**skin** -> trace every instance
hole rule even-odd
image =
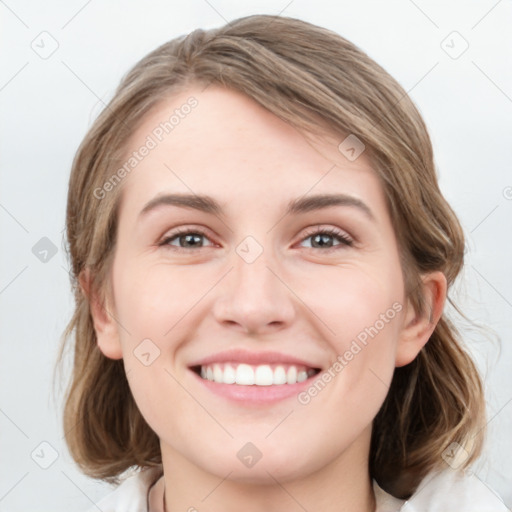
[[[102,308],[92,300],[92,312],[100,349],[108,358],[123,359],[132,392],[142,414],[161,440],[167,512],[196,508],[204,512],[307,510],[374,511],[375,502],[367,465],[372,422],[385,398],[395,367],[410,363],[426,343],[442,312],[446,294],[446,280],[440,271],[423,276],[424,292],[432,318],[416,313],[406,299],[398,249],[382,186],[364,153],[352,163],[338,151],[339,136],[308,143],[300,133],[244,95],[212,85],[204,90],[196,86],[165,100],[147,116],[134,133],[127,154],[139,148],[154,128],[192,95],[199,101],[197,107],[124,179],[115,254],[111,270],[111,290]],[[403,309],[305,406],[294,397],[263,407],[235,404],[206,390],[187,367],[198,359],[235,346],[252,351],[274,350],[316,362],[323,369],[329,368],[364,328],[372,325],[397,302]],[[370,208],[375,220],[353,206],[333,206],[321,210],[283,216],[288,201],[304,196],[335,191],[358,198]],[[139,217],[142,208],[159,193],[190,193],[211,195],[226,209],[222,216],[174,206],[163,206]],[[309,232],[315,227],[336,228],[355,242],[350,247],[335,237],[327,238],[333,248],[319,246]],[[236,253],[237,246],[250,234],[264,250],[250,265]],[[203,229],[207,235],[188,248],[182,238],[160,246],[178,228]],[[133,351],[146,338],[159,348],[161,354],[147,367],[136,358]],[[249,441],[261,451],[263,457],[250,469],[241,463],[236,453]],[[96,292],[88,289],[89,276],[84,274],[82,282],[85,291],[94,297]]]

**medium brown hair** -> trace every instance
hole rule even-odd
[[[161,464],[159,441],[140,413],[130,392],[121,360],[110,360],[98,350],[89,301],[78,280],[87,268],[101,299],[105,297],[116,237],[117,215],[121,186],[99,200],[93,192],[102,186],[120,165],[131,135],[147,113],[163,99],[194,84],[217,84],[242,92],[285,121],[306,133],[340,134],[339,143],[349,134],[359,137],[383,186],[399,246],[406,291],[416,310],[425,314],[421,288],[421,274],[438,270],[444,273],[450,288],[463,266],[464,238],[460,224],[439,190],[429,135],[420,114],[402,87],[366,54],[338,34],[297,19],[264,15],[256,15],[237,19],[220,28],[196,31],[165,43],[138,62],[123,79],[114,96],[88,131],[75,156],[71,172],[67,208],[67,235],[76,305],[74,314],[65,331],[62,350],[73,337],[73,369],[64,409],[65,438],[71,453],[84,472],[94,477],[113,481],[129,467]],[[409,497],[426,473],[443,467],[443,451],[455,441],[470,453],[464,465],[471,463],[481,452],[485,420],[482,384],[473,362],[462,346],[456,329],[444,312],[429,340],[412,363],[395,370],[389,393],[374,421],[370,455],[370,474],[383,487],[397,497]]]

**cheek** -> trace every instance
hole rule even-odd
[[[317,287],[315,293],[309,292],[306,300],[328,328],[323,332],[333,357],[325,379],[333,382],[338,391],[330,396],[335,400],[342,395],[345,406],[371,410],[379,407],[385,397],[394,372],[396,347],[400,331],[403,305],[401,269],[390,266],[384,271],[371,267],[345,268],[327,272],[323,280],[325,286]]]
[[[193,273],[182,267],[172,269],[164,265],[147,267],[127,266],[117,275],[115,292],[116,312],[119,322],[127,328],[120,330],[124,366],[131,391],[138,408],[148,424],[157,430],[158,435],[163,432],[174,437],[180,437],[180,431],[175,420],[176,416],[168,412],[173,410],[172,404],[179,404],[180,417],[198,412],[187,410],[192,406],[190,398],[179,383],[183,379],[182,371],[176,371],[176,354],[191,328],[189,316],[199,298],[205,291],[189,281]]]
[[[150,425],[158,425],[168,417],[158,413],[169,409],[169,396],[181,403],[180,409],[184,414],[190,405],[190,398],[178,383],[183,377],[183,368],[179,367],[177,359],[180,347],[185,344],[197,326],[197,316],[204,306],[200,300],[215,283],[218,279],[210,269],[201,269],[183,266],[173,268],[160,263],[150,266],[127,265],[119,271],[114,270],[116,315],[119,322],[123,327],[119,330],[123,354],[124,366],[133,396],[143,416]],[[174,425],[171,421],[164,429],[174,431]]]
[[[197,268],[182,266],[172,268],[162,263],[145,268],[134,265],[127,266],[125,271],[117,276],[116,297],[116,312],[120,321],[126,326],[126,330],[131,333],[132,343],[136,342],[139,337],[154,339],[156,343],[168,343],[170,331],[175,331],[187,315],[192,312],[200,299],[205,294],[215,281],[215,277],[207,270],[202,271]]]
[[[378,331],[383,330],[384,325],[389,332],[388,325],[392,323],[396,325],[397,307],[393,308],[393,304],[401,304],[403,300],[403,288],[400,270],[391,267],[383,268],[373,267],[369,265],[355,265],[343,267],[327,267],[315,273],[314,277],[307,280],[298,292],[304,301],[325,325],[330,333],[329,340],[340,350],[344,349],[347,341],[359,337],[364,341],[365,333],[369,329],[376,325]]]

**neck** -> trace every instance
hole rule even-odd
[[[167,445],[162,444],[162,452],[165,486],[165,512],[199,511],[204,512],[232,512],[242,510],[246,512],[276,512],[284,510],[291,512],[302,512],[306,510],[320,510],[324,512],[375,512],[375,498],[368,468],[368,457],[371,428],[342,453],[318,470],[311,472],[301,471],[296,473],[296,477],[274,476],[279,472],[279,468],[261,467],[257,478],[250,482],[233,479],[234,471],[227,470],[224,474],[213,474],[194,464]]]

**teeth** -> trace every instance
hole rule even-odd
[[[236,370],[236,384],[243,385],[251,385],[255,384],[254,372],[251,366],[244,364],[239,364]]]
[[[234,368],[230,365],[226,364],[224,368],[223,377],[221,381],[219,382],[222,382],[226,384],[234,384],[236,381],[236,372]]]
[[[297,380],[298,382],[302,382],[308,378],[308,376],[307,371],[300,371],[299,373],[298,371]]]
[[[290,365],[286,368],[282,365],[262,365],[254,366],[246,364],[231,364],[227,363],[223,364],[216,363],[211,365],[201,366],[200,374],[202,378],[218,383],[230,384],[267,386],[274,385],[295,384],[303,381],[316,374],[315,370],[300,366]]]
[[[286,384],[287,382],[287,377],[286,372],[283,366],[277,366],[274,371],[273,376],[273,384],[275,385],[279,385]]]
[[[223,379],[223,371],[219,364],[215,364],[213,367],[213,377],[214,381],[218,381]]]
[[[293,384],[297,382],[297,368],[294,366],[290,366],[287,373],[287,383],[289,384]]]
[[[256,368],[255,375],[255,384],[262,386],[268,386],[273,384],[273,371],[269,365],[261,365]]]

